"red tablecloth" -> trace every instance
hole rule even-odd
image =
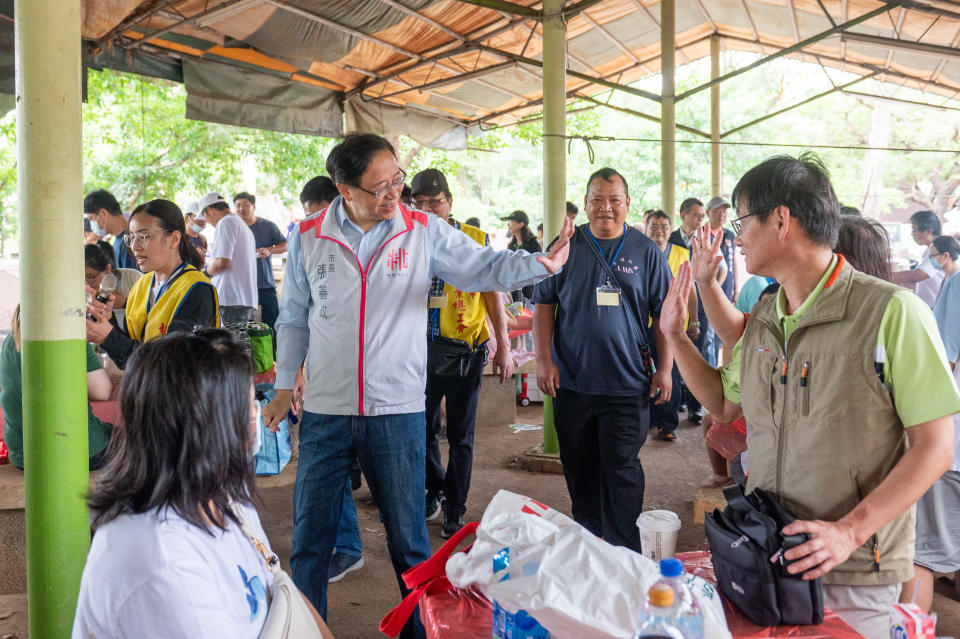
[[[426,628],[426,636],[431,639],[474,638],[486,639],[492,636],[492,605],[477,593],[451,590],[438,594],[425,596],[420,602],[421,617]],[[736,639],[751,639],[771,637],[786,637],[812,639],[864,639],[831,611],[827,610],[824,623],[816,626],[779,627],[763,628],[752,623],[724,600],[724,605],[728,626]],[[682,560],[687,571],[715,583],[712,565],[707,552],[679,553],[677,558]]]
[[[115,379],[109,399],[105,401],[89,401],[93,414],[102,421],[115,425],[120,422],[119,397],[121,382]]]

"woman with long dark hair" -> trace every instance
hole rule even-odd
[[[132,355],[121,389],[120,406],[124,427],[116,430],[108,449],[108,461],[88,500],[95,532],[82,578],[72,638],[211,637],[255,639],[264,627],[273,575],[263,557],[273,555],[253,504],[255,493],[252,456],[256,441],[257,411],[249,355],[225,330],[205,330],[198,334],[178,333],[143,344]],[[182,401],[182,387],[189,386],[203,401]],[[250,537],[264,544],[261,556]]]
[[[857,271],[891,282],[892,275],[890,262],[891,254],[889,236],[885,228],[880,222],[854,214],[842,214],[835,252],[844,256]]]
[[[216,291],[209,279],[199,270],[199,254],[188,245],[183,216],[177,205],[167,200],[157,199],[137,207],[131,215],[128,232],[124,237],[143,275],[131,290],[125,305],[125,320],[122,326],[112,316],[113,302],[101,303],[94,299],[88,305],[88,311],[94,319],[87,318],[87,341],[101,345],[119,368],[124,368],[126,360],[138,345],[171,332],[192,330],[196,327],[220,326]],[[95,298],[97,291],[91,288],[87,292]]]

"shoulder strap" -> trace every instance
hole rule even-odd
[[[276,571],[280,569],[280,564],[279,559],[275,554],[268,550],[265,544],[253,533],[242,514],[239,507],[234,507],[234,514],[239,522],[242,533],[247,537],[251,544],[264,561],[268,569],[272,571]]]
[[[630,302],[620,295],[621,303],[626,306],[626,314],[635,338],[639,344],[644,344],[649,346],[649,341],[645,330],[637,321],[638,312],[630,306]],[[616,275],[596,244],[588,237],[584,237],[587,232],[585,224],[577,228],[577,232],[580,233],[582,239],[607,273],[612,282],[616,282]],[[631,228],[627,226],[624,232],[624,242]]]

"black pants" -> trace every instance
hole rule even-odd
[[[661,404],[650,403],[650,426],[659,429],[662,434],[674,433],[679,423],[679,408],[681,401],[681,384],[679,371],[675,363],[672,372],[672,389],[671,398],[667,403]]]
[[[427,374],[425,415],[426,421],[426,466],[425,485],[428,492],[435,494],[442,491],[446,499],[444,510],[450,516],[463,515],[466,511],[465,503],[468,495],[472,471],[474,434],[478,402],[486,356],[486,347],[481,347],[472,355],[468,374],[462,377]],[[447,440],[449,445],[448,464],[445,472],[443,465],[438,438],[442,423],[440,405],[445,396],[446,401]]]
[[[637,455],[647,436],[649,425],[649,400],[645,393],[629,396],[588,395],[560,388],[554,401],[556,427],[564,473],[571,499],[574,519],[593,533],[611,544],[628,547],[640,553],[640,541],[636,520],[642,510],[645,484],[644,473]]]
[[[279,314],[279,306],[276,288],[258,288],[258,304],[261,309],[261,318],[263,323],[267,325],[272,329],[274,327]]]

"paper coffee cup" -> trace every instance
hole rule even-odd
[[[679,531],[681,527],[681,521],[675,513],[665,510],[654,510],[641,513],[636,521],[639,531],[641,542],[642,554],[657,563],[664,558],[671,558],[675,555]]]

